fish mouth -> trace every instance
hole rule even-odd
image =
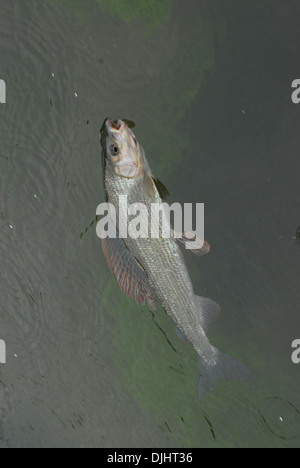
[[[136,138],[131,130],[130,130],[125,122],[119,119],[114,121],[110,119],[107,119],[106,124],[106,126],[107,132],[113,134],[117,140],[120,140],[121,138],[125,138],[125,135],[129,135],[137,149],[138,145]]]
[[[121,133],[123,129],[124,131],[125,125],[125,123],[121,120],[114,121],[110,119],[108,119],[106,123],[106,129],[113,133]]]

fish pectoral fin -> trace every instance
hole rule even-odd
[[[210,247],[209,243],[204,240],[202,240],[196,236],[191,233],[183,233],[182,235],[174,234],[174,236],[180,245],[185,247],[186,250],[189,251],[198,256],[201,256],[206,254],[210,252]]]
[[[127,295],[132,298],[138,303],[145,305],[147,303],[152,311],[156,309],[156,302],[145,272],[143,270],[132,256],[130,252],[127,248],[124,242],[120,237],[112,238],[106,237],[108,238],[102,239],[102,247],[107,263],[122,291]]]
[[[216,321],[221,312],[221,307],[216,303],[210,299],[204,297],[196,296],[196,303],[198,308],[200,324],[206,333],[207,331],[209,326]]]
[[[158,178],[152,177],[153,181],[156,186],[158,192],[162,200],[163,200],[169,196],[170,196],[170,194],[168,190],[165,186]]]

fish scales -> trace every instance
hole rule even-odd
[[[176,326],[192,344],[199,355],[208,363],[214,363],[215,351],[211,345],[203,329],[199,328],[199,321],[196,316],[199,312],[196,304],[194,290],[183,257],[181,250],[174,239],[153,238],[141,239],[143,238],[133,239],[127,237],[124,241],[131,254],[139,261],[146,273],[153,289],[162,305]],[[109,196],[108,201],[115,206],[118,220],[121,215],[126,216],[128,206],[137,202],[145,204],[150,215],[151,212],[151,204],[155,202],[161,203],[161,199],[152,199],[147,193],[148,176],[144,174],[139,179],[133,178],[116,177],[112,166],[106,165],[105,183]],[[127,203],[119,204],[120,196],[127,194]],[[151,231],[151,220],[149,215],[148,226],[148,231]],[[118,212],[120,207],[122,213]]]

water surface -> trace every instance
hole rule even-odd
[[[299,107],[291,103],[291,82],[300,76],[298,51],[300,10],[297,2],[219,0],[159,1],[40,1],[0,0],[0,76],[7,84],[7,104],[0,104],[0,197],[1,254],[0,337],[7,345],[7,364],[0,366],[0,447],[299,447],[300,434],[299,368],[291,362],[291,342],[300,336],[299,307],[299,244],[294,237],[299,223]],[[99,134],[103,120],[107,117],[133,119],[136,135],[144,147],[153,172],[169,189],[172,201],[205,203],[205,230],[212,249],[208,257],[187,259],[196,293],[213,298],[222,305],[223,313],[208,335],[214,345],[245,363],[253,374],[249,384],[223,383],[204,401],[197,400],[197,358],[190,346],[179,343],[171,324],[160,307],[154,314],[123,296],[107,268],[94,227],[84,231],[94,218],[97,205],[104,200]]]

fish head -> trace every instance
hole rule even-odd
[[[123,120],[114,121],[110,119],[106,119],[102,141],[102,145],[105,161],[106,164],[110,164],[113,168],[116,175],[122,177],[135,178],[140,176],[144,167],[144,155],[143,150],[132,131]]]

